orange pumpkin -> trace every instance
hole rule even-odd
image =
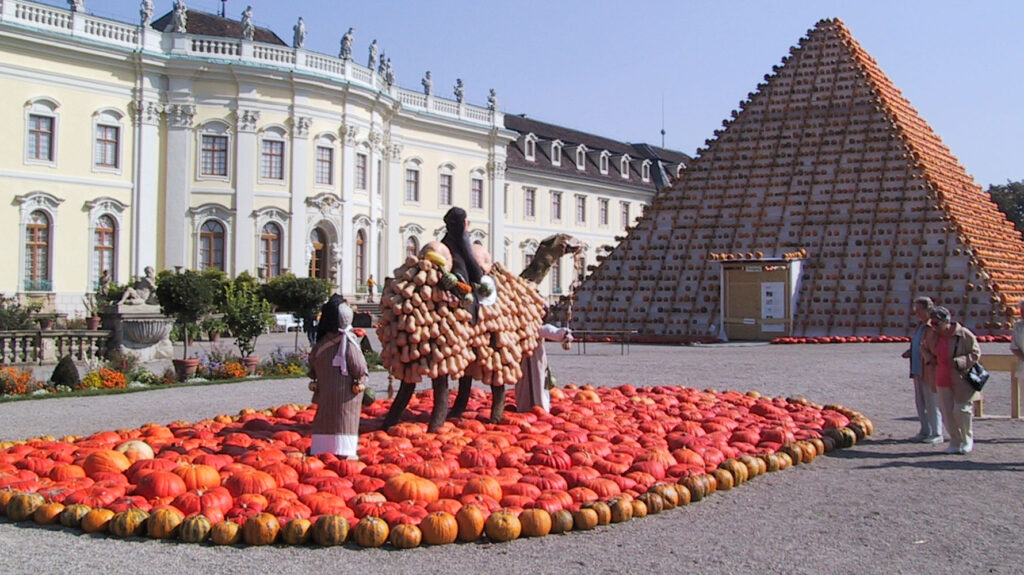
[[[611,510],[609,505],[603,501],[596,501],[588,503],[582,505],[582,507],[592,509],[596,512],[598,517],[597,524],[600,525],[608,525],[611,521]]]
[[[142,536],[146,529],[146,522],[149,517],[149,513],[140,509],[129,509],[115,514],[109,523],[107,529],[109,533],[117,537],[125,538]]]
[[[426,516],[420,523],[420,528],[422,535],[423,543],[430,545],[439,545],[452,543],[456,541],[458,537],[459,529],[458,522],[455,516],[450,513],[443,511],[436,511]]]
[[[204,464],[182,463],[170,470],[183,480],[186,486],[186,490],[201,489],[207,489],[221,485],[221,476],[214,467]]]
[[[366,516],[360,520],[352,531],[352,537],[356,544],[362,547],[379,547],[383,545],[387,542],[390,531],[388,524],[381,518],[370,516]]]
[[[494,477],[486,476],[477,476],[469,479],[463,487],[463,495],[477,494],[486,495],[492,498],[496,501],[501,501],[503,494],[501,485]]]
[[[240,525],[232,521],[226,520],[217,523],[211,527],[210,538],[212,542],[217,545],[233,545],[239,543],[242,538],[242,529]]]
[[[487,519],[484,526],[484,530],[489,540],[496,542],[504,542],[516,539],[519,537],[522,531],[522,526],[518,517],[510,511],[505,510],[501,510],[492,513]]]
[[[315,543],[321,546],[334,546],[343,544],[348,537],[350,526],[348,519],[341,515],[331,514],[321,515],[317,520],[312,529],[312,538]]]
[[[87,533],[101,533],[106,531],[108,524],[115,514],[114,512],[108,509],[99,508],[101,509],[92,509],[83,516],[80,522],[80,526],[83,531]]]
[[[418,501],[424,504],[434,502],[440,498],[439,489],[434,481],[420,477],[414,474],[406,472],[387,479],[382,492],[388,500],[396,502],[408,500]]]
[[[312,522],[306,518],[296,517],[287,522],[281,529],[280,533],[280,537],[283,542],[290,545],[301,545],[306,543],[310,540],[312,533]]]
[[[167,506],[153,509],[147,522],[147,533],[149,537],[159,539],[171,539],[176,537],[179,529],[184,519],[183,514],[175,508]]]
[[[389,538],[392,545],[399,549],[404,549],[418,547],[422,540],[422,534],[420,528],[413,524],[400,523],[391,530]]]
[[[609,502],[610,518],[610,523],[620,523],[632,519],[633,515],[633,507],[631,501],[623,498],[617,498]]]
[[[280,530],[280,525],[278,520],[275,516],[268,513],[260,513],[246,519],[242,531],[242,537],[245,543],[252,545],[271,545],[276,539]]]
[[[13,521],[23,521],[30,520],[37,508],[44,504],[46,501],[41,495],[34,493],[18,493],[11,497],[7,504],[6,509],[7,517]]]
[[[49,502],[41,505],[34,511],[33,516],[35,523],[42,525],[48,525],[58,523],[60,516],[65,508],[64,504],[57,502]]]
[[[484,527],[487,517],[483,509],[476,505],[464,505],[456,515],[458,527],[458,541],[469,542],[478,540],[484,531]]]
[[[632,517],[637,518],[641,518],[646,517],[648,513],[648,509],[646,503],[639,499],[635,499],[630,502],[632,509]]]
[[[102,449],[89,454],[81,464],[88,477],[92,477],[97,473],[123,473],[131,466],[131,462],[123,453],[110,449]]]
[[[200,543],[206,540],[210,535],[212,528],[211,520],[204,515],[198,513],[185,518],[182,522],[178,530],[178,536],[181,541],[188,543]]]
[[[638,499],[646,504],[648,514],[652,515],[660,513],[664,508],[664,500],[659,493],[649,491],[640,495]]]
[[[525,537],[539,537],[548,535],[551,531],[552,527],[552,521],[551,514],[542,509],[534,508],[525,510],[518,516],[522,526],[522,535]]]
[[[83,504],[72,504],[65,507],[60,517],[61,526],[75,528],[80,528],[82,518],[92,509],[88,506]]]
[[[565,533],[573,530],[574,522],[572,513],[566,509],[560,509],[550,513],[552,522],[552,526],[550,532],[554,534]]]
[[[591,508],[582,507],[572,513],[574,530],[588,530],[592,529],[598,525],[598,514],[596,510]]]

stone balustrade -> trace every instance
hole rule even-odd
[[[107,342],[112,332],[103,330],[20,330],[18,331],[0,331],[0,363],[9,365],[14,364],[55,364],[63,357],[69,355],[77,361],[83,361],[103,358],[107,352]]]

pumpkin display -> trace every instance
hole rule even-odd
[[[551,514],[542,509],[533,508],[531,509],[525,509],[519,516],[522,529],[522,536],[527,537],[540,537],[548,535],[551,531],[552,527],[552,521]]]
[[[64,503],[54,502],[48,502],[37,507],[33,513],[33,520],[36,524],[43,525],[49,525],[58,523],[65,508]]]
[[[88,506],[83,504],[71,504],[66,506],[60,516],[60,522],[62,526],[72,528],[79,528],[81,524],[82,518],[92,509]]]
[[[444,511],[435,511],[426,516],[420,523],[420,527],[423,543],[430,545],[440,545],[453,543],[458,539],[459,529],[458,522],[455,516],[448,512]]]
[[[278,520],[275,516],[268,513],[259,513],[246,519],[242,527],[242,538],[244,542],[250,545],[271,545],[276,540],[280,530],[280,524]]]
[[[142,460],[153,459],[155,455],[154,449],[147,443],[141,440],[128,440],[117,445],[114,449],[119,452],[123,453],[131,462]]]
[[[335,546],[340,545],[345,542],[349,535],[350,525],[348,519],[341,515],[333,514],[326,514],[318,517],[312,528],[312,539],[318,546]]]
[[[165,506],[163,507],[155,508],[151,511],[146,530],[149,537],[157,539],[171,539],[177,537],[179,528],[184,519],[183,513],[173,507]]]
[[[41,495],[34,493],[18,493],[10,498],[6,507],[6,516],[13,521],[24,521],[31,520],[35,510],[45,503],[45,499]]]
[[[182,521],[178,530],[178,537],[182,542],[191,543],[200,543],[206,540],[210,535],[213,526],[209,518],[204,515],[198,513],[187,517]]]
[[[308,519],[297,517],[287,522],[280,530],[280,538],[282,542],[291,545],[301,545],[306,543],[311,539],[312,533],[312,522]]]
[[[587,507],[582,507],[572,513],[573,523],[573,528],[576,530],[589,530],[593,529],[598,525],[599,517],[597,512],[595,509]]]
[[[143,536],[146,530],[146,522],[149,517],[149,513],[140,509],[130,509],[116,513],[111,519],[107,527],[107,531],[112,535],[123,538]]]
[[[55,523],[127,538],[141,534],[190,542],[265,545],[272,543],[339,545],[350,539],[362,546],[392,545],[399,548],[479,540],[482,535],[495,542],[577,530],[644,517],[707,498],[717,489],[728,490],[760,474],[811,461],[831,448],[853,444],[874,429],[869,419],[840,406],[819,406],[800,398],[784,399],[679,387],[650,388],[566,387],[550,411],[510,412],[497,425],[470,417],[446,424],[438,433],[425,433],[425,423],[409,422],[360,435],[360,461],[341,460],[329,455],[307,456],[309,438],[298,431],[315,417],[314,407],[286,406],[191,424],[185,422],[98,433],[87,436],[0,443],[0,512],[15,521]],[[155,458],[147,459],[143,444],[153,448]],[[470,401],[481,402],[487,397],[481,393]]]
[[[394,548],[403,549],[418,547],[422,541],[422,536],[421,529],[415,525],[402,523],[394,526],[390,533],[389,540]]]
[[[390,534],[390,529],[386,521],[380,518],[371,516],[368,516],[361,519],[352,530],[352,539],[359,547],[380,547],[386,543]]]
[[[482,508],[477,505],[464,505],[456,515],[458,530],[458,541],[469,542],[478,540],[482,535],[487,517]]]
[[[506,510],[501,510],[491,513],[488,517],[484,525],[484,532],[490,541],[497,542],[504,542],[519,538],[522,531],[522,526],[518,517],[510,511]]]
[[[106,531],[110,520],[114,517],[115,513],[108,509],[99,508],[89,510],[82,518],[80,522],[80,526],[83,531],[87,533],[102,533]]]

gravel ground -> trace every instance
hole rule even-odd
[[[616,344],[588,344],[587,355],[552,344],[547,350],[559,383],[606,385],[686,385],[701,388],[755,390],[770,396],[803,396],[818,403],[837,403],[864,413],[875,422],[875,435],[851,449],[835,451],[808,464],[760,477],[730,492],[721,492],[700,503],[646,518],[590,531],[501,544],[465,544],[400,551],[341,548],[229,548],[140,540],[128,541],[0,521],[0,572],[13,573],[103,572],[107,573],[240,572],[307,573],[333,563],[352,571],[406,573],[737,573],[1024,573],[1024,560],[1019,548],[1024,516],[1024,422],[1009,419],[1009,373],[994,374],[986,394],[986,418],[975,422],[976,450],[967,456],[945,455],[944,448],[905,441],[918,430],[905,360],[898,358],[906,344],[635,346],[624,356]],[[196,420],[249,407],[260,408],[309,400],[305,378],[169,389],[114,396],[0,403],[0,440],[46,435],[85,434],[106,429],[134,427],[152,421]],[[276,334],[261,339],[261,346],[292,345],[292,335]],[[383,398],[387,385],[385,374],[372,375],[371,385]],[[982,344],[983,353],[1006,353],[1006,344]]]

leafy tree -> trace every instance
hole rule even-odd
[[[242,357],[248,357],[253,353],[257,339],[274,321],[270,303],[265,300],[257,290],[243,284],[228,284],[225,294],[225,302],[223,306],[223,319],[234,337]]]
[[[217,286],[211,278],[196,271],[187,270],[181,273],[163,271],[158,274],[156,292],[162,313],[173,318],[181,328],[184,350],[183,358],[187,358],[187,327],[196,324],[200,318],[214,309]]]
[[[998,207],[1014,225],[1018,231],[1024,232],[1024,181],[1013,181],[1007,180],[1006,185],[990,185],[987,191]]]
[[[291,273],[278,276],[262,286],[263,295],[265,299],[275,306],[277,310],[290,312],[299,320],[310,320],[315,317],[320,308],[327,300],[331,291],[331,286],[327,281],[316,278],[298,278]]]
[[[27,305],[23,305],[14,297],[6,297],[0,294],[0,330],[18,330],[31,329],[35,324],[34,316],[39,310],[41,306],[37,303],[31,303]]]

